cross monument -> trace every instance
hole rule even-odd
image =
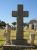
[[[23,5],[18,5],[17,9],[19,10],[15,11],[12,11],[12,16],[17,17],[17,28],[16,37],[17,45],[19,42],[20,44],[23,38],[23,17],[28,17],[28,13],[30,12],[26,11],[23,11]]]

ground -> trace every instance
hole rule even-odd
[[[0,29],[0,46],[4,44],[5,40],[4,33],[5,30],[4,29]],[[22,32],[24,33],[23,36],[24,40],[26,38],[28,41],[30,33],[28,29],[27,31]],[[11,39],[16,39],[16,30],[11,30],[10,40]],[[37,31],[35,31],[35,40],[34,42],[37,46]],[[0,49],[1,50],[1,47]]]
[[[0,29],[0,45],[3,45],[5,41],[4,32],[5,30],[4,29]],[[30,33],[28,29],[27,31],[22,32],[24,33],[23,36],[24,40],[26,38],[28,41]],[[16,39],[16,30],[11,30],[11,31],[10,39],[13,40],[11,39]],[[37,46],[37,30],[35,33],[35,40],[34,42]]]

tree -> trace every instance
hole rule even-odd
[[[23,26],[28,26],[30,24],[26,23],[23,23]]]
[[[15,31],[15,28],[16,22],[11,23],[13,24],[14,28]]]
[[[4,21],[0,21],[0,28],[2,28],[6,26],[6,23]]]
[[[1,22],[2,26],[4,26],[5,28],[6,24],[4,21],[3,21]]]

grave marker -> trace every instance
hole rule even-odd
[[[6,40],[5,44],[8,45],[6,44],[10,44],[10,37],[11,29],[10,25],[7,24],[5,28],[4,37],[5,35]]]
[[[30,41],[31,45],[34,45],[35,35],[35,30],[32,30],[30,33]]]
[[[15,11],[12,11],[12,16],[17,17],[17,27],[16,38],[17,43],[21,43],[21,42],[23,38],[23,17],[27,17],[28,15],[28,11],[23,11],[23,5],[18,5],[17,9],[19,10]]]

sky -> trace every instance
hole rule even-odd
[[[12,15],[12,11],[17,11],[17,5],[19,4],[23,4],[24,11],[29,11],[29,16],[28,17],[24,17],[23,20],[23,22],[27,23],[31,20],[33,20],[31,19],[37,20],[37,0],[0,0],[0,19],[1,21],[5,21],[7,23],[11,24],[12,22],[16,22],[17,21],[17,17],[13,17]]]

